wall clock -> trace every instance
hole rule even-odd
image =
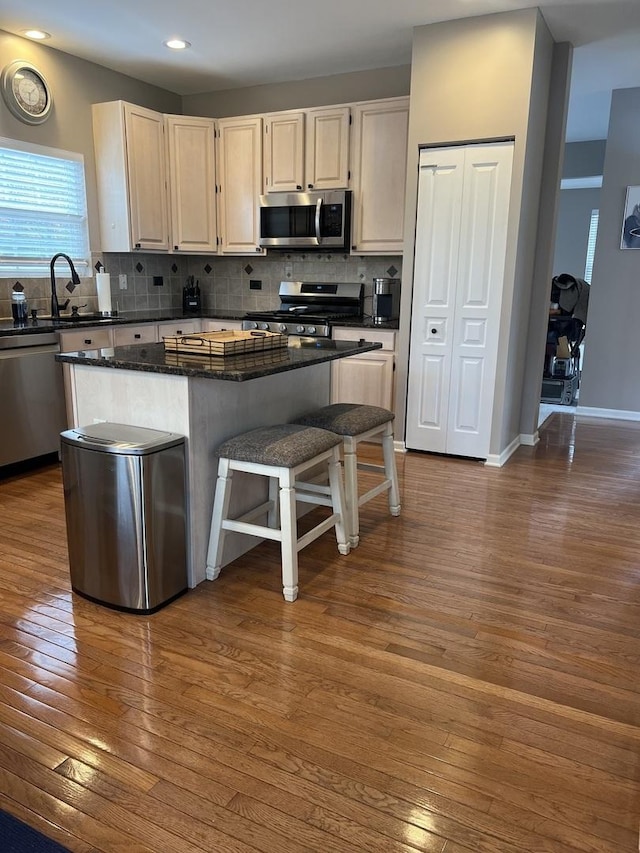
[[[44,77],[41,72],[28,62],[20,60],[15,60],[7,65],[3,71],[0,83],[3,97],[10,111],[21,120],[30,124],[39,124],[45,121],[51,113],[52,105],[52,95]]]

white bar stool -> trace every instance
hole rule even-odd
[[[329,529],[334,526],[340,554],[348,554],[350,550],[345,523],[345,499],[340,456],[341,436],[320,429],[291,423],[256,429],[227,440],[216,451],[219,457],[218,473],[211,524],[206,573],[207,580],[215,580],[220,573],[226,532],[237,532],[279,541],[281,548],[283,595],[286,601],[294,601],[298,593],[298,552]],[[240,471],[269,477],[269,499],[235,519],[229,517],[233,471]],[[332,514],[299,538],[297,536],[296,501],[332,507]],[[298,480],[299,476],[320,466],[328,477],[329,486]],[[252,523],[252,519],[267,515],[267,525]]]
[[[337,403],[323,407],[295,419],[295,423],[331,431],[342,437],[345,474],[345,486],[350,545],[355,548],[359,542],[359,507],[388,489],[389,512],[394,516],[398,516],[401,509],[395,456],[393,427],[394,413],[381,407],[362,404]],[[369,440],[376,437],[381,437],[384,462],[383,466],[358,462],[357,455],[358,442]],[[383,474],[384,479],[367,492],[359,495],[358,470],[365,470]]]

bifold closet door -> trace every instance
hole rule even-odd
[[[488,457],[492,416],[504,272],[513,143],[504,142],[487,145],[474,145],[422,150],[420,158],[407,408],[406,444],[407,448],[481,458]]]

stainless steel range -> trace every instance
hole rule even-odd
[[[273,311],[248,312],[242,324],[242,330],[258,329],[283,334],[319,338],[331,338],[331,326],[341,320],[363,317],[363,287],[362,283],[340,282],[317,282],[283,281],[279,286],[280,307]]]

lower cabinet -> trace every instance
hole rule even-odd
[[[157,340],[161,342],[164,337],[187,335],[203,331],[203,321],[194,319],[190,320],[183,320],[164,322],[157,324]]]
[[[334,340],[357,340],[361,338],[382,343],[382,349],[369,352],[332,362],[331,387],[331,403],[346,402],[379,406],[388,409],[394,409],[395,331],[348,328],[336,328],[333,333]]]
[[[157,342],[156,326],[153,322],[145,324],[116,326],[112,327],[112,336],[113,346],[122,346],[134,344]]]
[[[107,348],[112,346],[112,332],[111,327],[107,328],[97,328],[87,327],[87,328],[61,332],[59,336],[60,344],[60,348],[62,352],[73,352],[90,349]]]
[[[224,331],[241,330],[242,326],[242,321],[226,320],[214,320],[211,319],[203,321],[201,331],[205,332],[216,331]]]

